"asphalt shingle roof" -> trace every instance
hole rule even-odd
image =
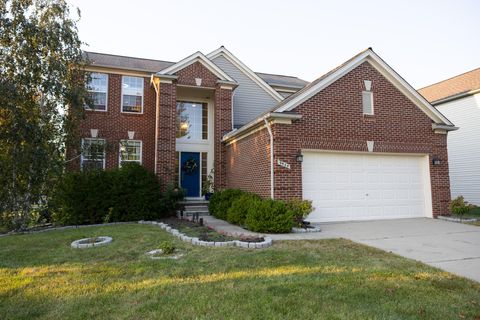
[[[453,97],[465,93],[480,89],[480,68],[478,68],[470,71],[445,80],[417,90],[418,92],[427,99],[431,103],[451,97]]]
[[[172,65],[176,62],[132,57],[92,52],[85,52],[92,66],[97,66],[113,68],[117,68],[155,73]],[[304,87],[308,82],[293,76],[288,76],[264,73],[257,73],[257,75],[270,85],[284,86],[298,89]]]

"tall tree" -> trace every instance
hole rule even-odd
[[[0,214],[12,216],[17,228],[25,228],[32,208],[46,200],[57,177],[61,174],[65,163],[64,151],[67,140],[72,134],[88,94],[85,87],[85,77],[82,71],[85,63],[76,25],[80,16],[80,11],[73,19],[68,4],[63,0],[0,0]]]

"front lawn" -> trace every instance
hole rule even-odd
[[[0,237],[0,319],[278,319],[317,319],[321,318],[352,319],[382,318],[473,319],[480,316],[480,284],[432,268],[382,251],[343,240],[301,241],[274,242],[274,246],[262,250],[198,247],[181,242],[155,226],[133,224],[54,231],[36,234]],[[144,254],[166,240],[171,240],[187,254],[179,260],[151,260]],[[101,235],[112,236],[114,240],[109,246],[86,249],[70,249],[71,241],[81,238]]]

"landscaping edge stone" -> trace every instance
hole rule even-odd
[[[270,247],[274,241],[269,237],[264,237],[264,242],[247,242],[238,240],[219,242],[207,241],[203,241],[196,237],[190,237],[182,233],[178,230],[171,227],[169,225],[162,222],[152,221],[147,221],[141,220],[137,223],[142,224],[158,225],[162,229],[168,232],[174,236],[185,242],[191,243],[193,245],[211,247],[238,247],[254,249],[260,249]]]
[[[480,219],[476,218],[460,218],[445,216],[437,216],[437,219],[444,220],[444,221],[457,222],[463,223],[466,222],[472,222],[479,221]]]

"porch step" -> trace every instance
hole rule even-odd
[[[178,203],[183,206],[183,212],[184,216],[192,216],[193,214],[197,214],[201,216],[205,215],[209,215],[208,204],[210,202],[203,200],[191,200],[187,201],[183,201]],[[181,210],[177,210],[177,214],[181,214]]]

